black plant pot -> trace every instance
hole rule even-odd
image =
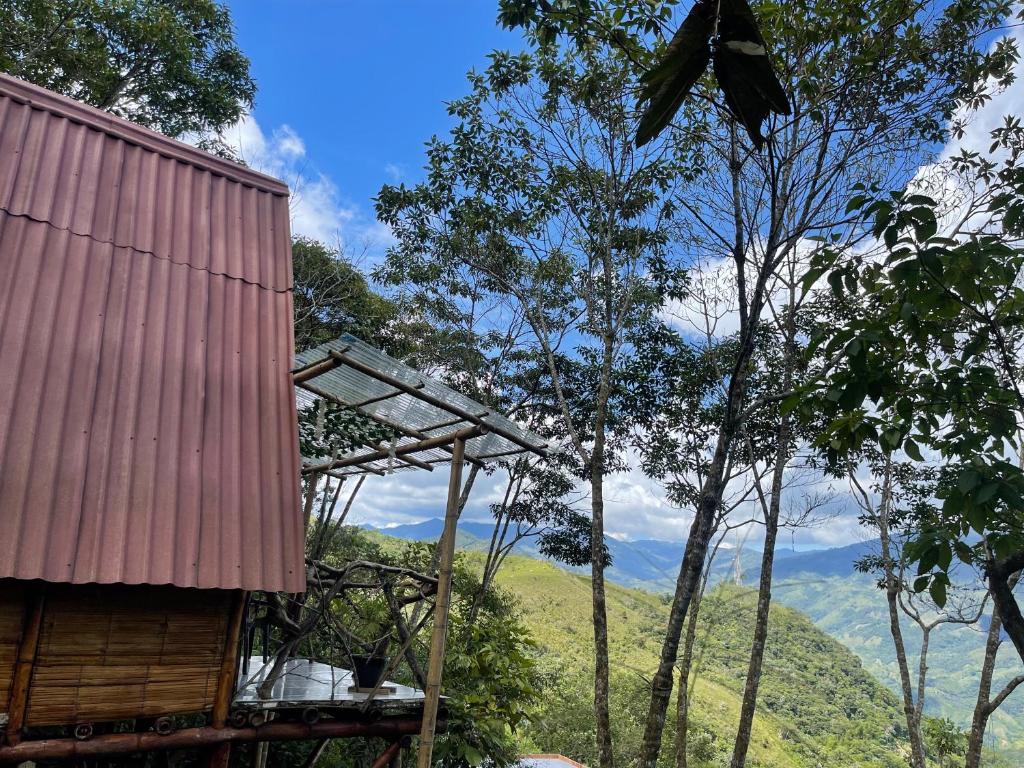
[[[358,688],[374,688],[382,681],[387,661],[385,657],[376,656],[352,655],[354,684]]]

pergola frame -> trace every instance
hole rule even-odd
[[[456,534],[462,485],[462,471],[465,461],[482,466],[486,460],[527,452],[543,456],[545,445],[531,442],[489,416],[497,416],[488,410],[472,411],[430,392],[425,381],[406,382],[349,354],[353,346],[344,346],[340,349],[327,349],[326,355],[298,367],[292,373],[295,387],[342,407],[353,410],[413,441],[389,447],[367,445],[368,451],[303,466],[302,475],[326,474],[341,479],[353,475],[383,473],[372,463],[383,460],[400,461],[404,466],[432,470],[436,463],[450,462],[450,471],[444,525],[438,548],[438,579],[425,689],[425,696],[416,768],[430,768],[437,720],[449,614]],[[427,425],[411,426],[381,415],[368,408],[405,395],[448,414],[450,418]],[[389,387],[391,391],[349,402],[315,381],[345,367]],[[471,456],[467,454],[467,443],[491,432],[512,445],[499,451]],[[421,454],[439,449],[449,454],[447,458],[416,458]],[[447,427],[458,428],[435,436],[428,433]]]

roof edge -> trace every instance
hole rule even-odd
[[[172,159],[206,170],[218,176],[277,195],[288,196],[290,188],[280,180],[204,151],[198,148],[53,91],[4,73],[0,72],[0,94],[31,107],[47,111]]]

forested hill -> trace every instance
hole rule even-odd
[[[822,630],[856,654],[867,671],[893,691],[897,691],[899,682],[892,642],[887,633],[888,620],[884,598],[871,576],[855,572],[854,562],[878,547],[876,542],[862,542],[842,547],[815,551],[778,550],[774,570],[773,596],[776,602],[802,611]],[[931,715],[950,718],[963,728],[969,725],[977,692],[976,687],[984,646],[984,634],[974,627],[946,626],[933,633],[929,654],[929,685],[926,697],[926,712]],[[663,595],[673,588],[683,547],[680,543],[653,540],[625,541],[609,539],[613,562],[607,573],[609,581]],[[1024,690],[1018,690],[991,717],[986,742],[989,746],[1024,755]],[[749,547],[737,557],[735,552],[723,552],[712,568],[712,583],[733,582],[738,572],[744,585],[757,585],[761,553]],[[460,522],[460,546],[468,550],[486,549],[493,528],[490,523]],[[429,520],[422,523],[388,528],[385,533],[401,539],[434,540],[441,534],[441,520]],[[996,689],[1021,670],[1013,653],[1001,653],[997,666]],[[909,626],[904,629],[910,655],[916,668],[918,634]],[[532,545],[525,541],[516,551],[531,557],[540,557]],[[582,575],[586,569],[575,569]]]
[[[858,658],[796,611],[780,607],[772,612],[760,701],[751,748],[751,765],[782,768],[823,765],[860,766],[905,766],[900,754],[901,713],[896,697],[864,670]],[[545,712],[530,729],[524,747],[532,751],[562,752],[592,765],[592,631],[590,627],[590,590],[588,578],[535,559],[511,557],[498,575],[500,584],[517,594],[540,653],[541,663],[561,680],[555,690],[546,692]],[[690,729],[690,750],[695,766],[719,765],[732,742],[741,700],[757,591],[723,584],[706,596],[696,643],[698,661]],[[656,665],[667,609],[661,597],[609,584],[608,599],[613,710],[624,716],[614,718],[617,749],[625,758],[637,752],[647,700],[647,682]],[[671,723],[665,744],[672,745],[675,725]]]

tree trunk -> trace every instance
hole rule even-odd
[[[690,697],[689,681],[693,660],[693,653],[699,613],[702,595],[697,595],[691,604],[684,641],[683,651],[679,666],[679,687],[677,693],[676,734],[676,768],[687,768],[688,720]]]
[[[732,161],[736,224],[733,257],[736,267],[740,325],[740,344],[729,375],[728,393],[712,459],[700,493],[697,512],[689,533],[671,607],[658,668],[652,680],[651,697],[641,749],[639,768],[656,768],[659,754],[667,709],[671,694],[681,632],[686,615],[699,584],[725,487],[726,467],[734,436],[741,420],[749,370],[769,278],[772,274],[777,245],[775,237],[777,222],[773,222],[755,284],[749,293],[745,275],[746,261],[742,212],[738,204],[738,176],[740,167],[736,160],[736,143],[733,136]]]
[[[994,605],[989,629],[986,640],[986,645],[977,698],[970,731],[965,764],[965,768],[980,768],[981,758],[985,731],[989,717],[1015,689],[1024,683],[1024,674],[1018,675],[1007,683],[995,697],[991,698],[991,685],[997,654],[1002,641],[1001,634],[1004,625],[999,613],[998,607]],[[1006,581],[1011,592],[1021,577],[1019,570]]]
[[[782,415],[776,434],[778,443],[769,504],[766,511],[764,548],[762,556],[755,624],[751,651],[741,708],[739,724],[730,768],[744,768],[746,757],[749,747],[768,631],[768,624],[771,600],[772,573],[780,513],[784,474],[788,459],[788,446],[790,438],[789,416]],[[790,388],[787,382],[783,389]]]
[[[651,698],[642,745],[641,768],[656,768],[661,742],[667,708],[673,685],[674,671],[683,624],[701,578],[710,540],[713,533],[715,516],[721,504],[725,467],[733,430],[731,421],[721,429],[709,473],[703,485],[697,513],[690,529],[670,611],[658,669],[651,682]],[[738,377],[745,379],[745,365]]]
[[[758,599],[752,645],[741,708],[740,718],[730,768],[744,768],[750,741],[768,631],[774,558],[780,515],[784,476],[790,455],[791,423],[789,414],[780,413],[776,434],[776,451],[769,502],[765,508],[765,535],[759,580]],[[794,316],[796,296],[791,293],[785,316],[785,362],[780,391],[787,391],[792,387],[796,353],[796,331]],[[759,480],[755,480],[760,498],[764,502]]]
[[[595,445],[593,465],[591,472],[592,512],[592,596],[595,656],[594,700],[600,768],[612,768],[613,762],[609,701],[610,694],[606,597],[604,580],[603,517],[604,512],[603,489],[603,470],[598,458],[603,459],[603,445],[600,451]]]
[[[1016,583],[1013,579],[1014,575],[1024,567],[1024,551],[1017,552],[1003,560],[991,560],[988,565],[988,581],[994,604],[1000,615],[1003,628],[1008,634],[1022,661],[1024,661],[1024,616],[1013,595],[1012,583]]]
[[[912,764],[914,768],[926,768],[925,754],[920,728],[920,723],[917,717],[913,691],[899,616],[898,595],[899,587],[892,558],[888,524],[888,515],[891,502],[891,467],[887,462],[878,517],[883,566],[885,574],[885,589],[890,621],[890,631],[894,644],[900,676],[903,705],[911,747]]]
[[[987,634],[983,664],[980,677],[977,697],[968,738],[968,746],[965,761],[965,768],[980,768],[983,743],[988,720],[991,713],[990,704],[991,686],[997,652],[1001,643],[1000,639],[1001,623],[997,609],[993,608],[989,630]]]
[[[594,429],[594,443],[590,459],[591,508],[592,512],[591,539],[592,583],[592,602],[595,654],[594,700],[597,744],[600,768],[613,768],[614,763],[610,719],[610,695],[606,596],[604,578],[604,509],[603,486],[606,441],[605,430],[613,360],[613,340],[610,334],[611,322],[610,296],[606,296],[605,310],[606,332],[603,339],[604,343],[601,380],[599,386]]]
[[[753,346],[752,332],[748,331],[746,341],[737,356],[730,383],[729,400],[708,474],[702,486],[697,513],[690,529],[670,611],[658,669],[652,680],[650,704],[643,738],[640,768],[656,768],[668,704],[671,694],[681,632],[689,608],[701,579],[711,537],[715,528],[714,519],[720,507],[725,483],[725,470],[745,393],[748,368]]]

